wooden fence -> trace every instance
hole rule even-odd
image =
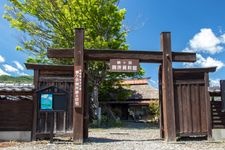
[[[0,131],[31,131],[32,129],[32,124],[33,104],[32,100],[24,100],[14,101],[4,100],[0,100]]]
[[[212,124],[212,128],[215,129],[224,129],[225,127],[225,113],[223,110],[222,112],[222,107],[221,92],[210,92],[211,102],[211,108]]]
[[[33,89],[28,89],[28,91],[24,91],[19,88],[11,87],[12,88],[6,87],[8,88],[1,88],[0,91],[0,131],[31,131],[32,127],[33,109],[33,98],[32,100],[33,93]]]

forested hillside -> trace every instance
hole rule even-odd
[[[1,75],[0,78],[0,83],[33,83],[33,76],[18,76],[14,77],[14,76]]]

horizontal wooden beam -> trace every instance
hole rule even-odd
[[[40,82],[64,82],[68,83],[69,82],[73,83],[74,81],[74,77],[42,77],[42,75],[39,79]],[[73,70],[73,69],[74,68],[70,69]]]
[[[4,95],[19,96],[33,96],[33,94],[35,90],[33,89],[29,89],[29,91],[24,91],[20,90],[22,91],[16,91],[14,88],[14,90],[0,89],[0,95]]]
[[[141,62],[149,62],[158,63],[162,62],[162,52],[152,51],[153,52],[145,51],[131,51],[113,50],[86,50],[85,53],[85,59],[88,60],[95,60],[104,61],[108,61],[111,59],[137,59]]]
[[[127,51],[119,50],[94,50],[86,49],[85,48],[84,53],[85,60],[108,61],[111,59],[139,59],[140,62],[149,63],[161,63],[163,58],[162,57],[162,52],[160,51],[145,51],[131,50]],[[48,49],[47,56],[50,58],[73,58],[74,56],[74,49]],[[174,62],[195,62],[196,60],[196,55],[195,53],[179,52],[172,52],[172,58]]]
[[[184,74],[191,73],[198,73],[211,72],[215,72],[217,67],[210,67],[206,68],[174,68],[173,70],[176,74],[181,73],[186,73]]]
[[[205,84],[205,81],[200,79],[196,79],[192,80],[186,79],[188,80],[176,80],[175,79],[174,84],[179,85],[187,85],[200,84]]]
[[[57,70],[64,71],[72,71],[73,69],[73,65],[57,65],[53,64],[55,65],[45,64],[37,64],[25,63],[26,69],[30,69],[39,70],[39,69],[44,70],[48,70],[55,71],[53,70],[59,71]]]
[[[209,95],[212,96],[217,96],[221,97],[221,91],[209,91]]]
[[[48,58],[73,58],[74,56],[74,49],[68,48],[59,48],[61,49],[48,48],[47,50],[47,54]]]

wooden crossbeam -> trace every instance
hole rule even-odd
[[[74,67],[73,65],[60,65],[44,64],[39,64],[25,63],[26,69],[43,70],[60,71],[58,70],[63,71],[73,71]]]
[[[208,67],[206,68],[192,68],[186,69],[188,68],[182,68],[176,69],[176,68],[172,70],[176,73],[186,73],[184,74],[193,73],[200,73],[211,72],[215,72],[217,67]]]
[[[84,59],[87,60],[105,61],[109,61],[111,59],[139,59],[140,62],[149,63],[161,63],[163,59],[163,55],[162,51],[145,51],[131,50],[127,51],[119,50],[100,50],[94,49],[96,50],[85,49],[84,52]],[[50,58],[73,58],[74,56],[74,49],[55,49],[49,48],[47,52],[47,56]],[[196,53],[182,52],[172,52],[172,58],[174,62],[195,62],[196,60]]]

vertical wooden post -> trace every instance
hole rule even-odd
[[[207,136],[208,140],[212,140],[212,126],[211,111],[211,107],[209,94],[208,90],[209,84],[208,72],[206,72],[204,73],[205,89],[205,93],[206,107],[207,123],[208,137]]]
[[[89,106],[88,91],[88,74],[85,74],[84,81],[84,88],[85,92],[83,93],[85,93],[84,98],[84,102],[85,100],[84,105],[84,139],[87,139],[88,137],[88,133],[89,117]],[[87,65],[88,62],[85,62],[84,67],[85,71],[88,71],[88,66],[87,68],[88,63]]]
[[[74,59],[74,94],[75,96],[75,90],[78,85],[76,85],[77,81],[75,80],[76,78],[75,74],[76,68],[80,68],[79,69],[81,73],[81,77],[79,78],[80,82],[79,93],[79,98],[77,98],[77,100],[74,95],[73,109],[73,141],[77,143],[83,143],[84,141],[84,130],[83,132],[84,126],[84,81],[83,83],[84,78],[84,74],[83,70],[84,64],[83,59],[84,61],[84,29],[82,28],[78,28],[76,29],[75,30],[75,40]],[[76,107],[77,103],[78,102],[79,107]]]
[[[166,141],[174,141],[176,140],[176,136],[175,117],[174,98],[173,78],[172,61],[171,42],[171,36],[170,32],[164,32],[162,33],[161,34],[161,49],[163,50],[163,54],[162,73],[162,85],[163,113],[163,118],[165,138]]]
[[[38,117],[37,118],[38,112],[38,108],[37,95],[35,92],[33,95],[33,117],[32,132],[32,139],[30,140],[36,140],[37,125],[37,121]],[[34,84],[33,82],[35,89],[36,89],[40,88],[38,87],[39,77],[39,70],[35,69],[34,72]]]
[[[159,95],[159,99],[160,113],[160,138],[164,138],[164,134],[163,119],[163,108],[162,104],[163,106],[162,99],[162,63],[159,67],[158,72],[159,70],[158,75],[158,81]]]
[[[53,143],[54,131],[54,112],[50,112],[49,114],[50,118],[50,143]]]

